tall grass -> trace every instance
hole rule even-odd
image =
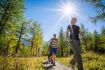
[[[98,54],[91,52],[87,52],[89,53],[84,53],[82,56],[83,63],[84,67],[84,70],[105,70],[105,55],[103,54]],[[60,59],[61,58],[56,59],[62,64],[65,64],[66,66],[70,66],[69,61],[71,60],[71,56],[70,58],[62,58]]]
[[[0,61],[0,70],[43,70],[42,65],[42,63],[45,58],[43,57],[37,58],[39,57],[35,58],[37,57],[33,58],[9,58],[11,57],[3,58],[1,56]]]
[[[45,57],[40,57],[26,58],[13,58],[9,57],[3,58],[5,57],[0,57],[0,70],[43,70],[42,65],[43,60],[48,59]],[[84,70],[105,70],[105,55],[98,54],[91,52],[87,52],[89,53],[84,53],[82,57],[83,58]],[[69,62],[71,58],[72,57],[68,57],[66,58],[57,58],[57,60],[58,62],[67,66],[69,66]]]

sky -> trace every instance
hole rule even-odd
[[[37,23],[40,23],[43,31],[43,35],[44,41],[47,41],[51,39],[54,33],[58,35],[59,31],[61,28],[61,26],[64,30],[65,32],[67,28],[67,27],[70,23],[72,16],[68,17],[66,17],[66,16],[62,18],[62,15],[64,15],[60,12],[55,10],[62,8],[60,7],[64,5],[62,4],[66,4],[67,1],[69,1],[72,3],[69,4],[73,4],[75,6],[76,12],[78,14],[73,15],[73,16],[77,17],[78,21],[77,20],[77,25],[80,26],[81,24],[81,23],[91,32],[92,32],[96,29],[99,33],[101,28],[103,24],[103,23],[98,22],[96,25],[92,23],[89,19],[89,17],[97,15],[96,14],[96,9],[92,6],[86,3],[81,2],[80,0],[76,0],[72,2],[70,1],[71,0],[25,0],[25,9],[26,7],[24,14],[26,18],[26,20],[28,20],[32,19],[39,22]]]

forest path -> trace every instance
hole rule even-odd
[[[55,62],[56,66],[52,67],[53,68],[45,69],[46,70],[74,70],[71,68],[67,67],[64,65],[57,62]]]

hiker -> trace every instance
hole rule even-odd
[[[51,63],[55,66],[55,61],[58,48],[58,39],[56,38],[56,34],[53,34],[53,38],[51,39],[49,49],[48,50],[50,54],[50,59],[48,60],[52,62]]]
[[[78,67],[78,70],[84,70],[83,67],[82,59],[81,54],[82,52],[80,47],[80,43],[79,34],[83,36],[84,33],[80,31],[80,30],[79,26],[76,25],[77,19],[76,17],[73,17],[71,21],[71,23],[72,24],[68,25],[67,30],[67,36],[69,36],[69,41],[71,45],[71,49],[73,50],[73,58],[71,59],[70,64],[73,70],[76,63]]]

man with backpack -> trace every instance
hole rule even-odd
[[[71,23],[72,24],[68,25],[67,30],[67,35],[69,36],[69,40],[71,45],[71,47],[73,51],[73,57],[70,62],[72,68],[73,70],[75,65],[77,62],[78,70],[84,70],[83,67],[82,59],[81,54],[82,50],[81,52],[80,43],[79,34],[82,35],[85,33],[81,32],[79,26],[76,25],[77,19],[78,18],[73,17],[71,21]]]

